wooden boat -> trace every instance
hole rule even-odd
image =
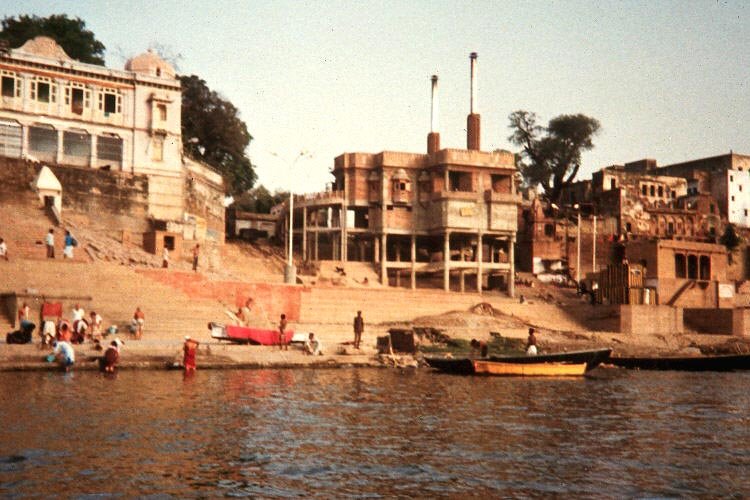
[[[682,357],[611,357],[610,362],[616,366],[633,369],[656,370],[697,371],[725,371],[750,370],[750,354],[731,355],[688,356]]]
[[[487,359],[451,358],[426,357],[425,361],[432,367],[442,372],[457,374],[470,374],[516,376],[579,376],[584,374],[608,359],[611,353],[611,349],[597,349],[599,350],[577,351],[566,353],[546,354],[534,356],[523,355],[515,356],[494,356]]]
[[[208,324],[213,339],[222,340],[238,343],[258,345],[279,345],[280,342],[278,330],[256,328],[252,327],[245,327],[230,325],[226,326],[213,322]],[[287,331],[283,339],[281,339],[281,344],[289,344],[294,334],[294,331]]]

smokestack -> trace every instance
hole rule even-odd
[[[477,103],[476,86],[476,79],[477,68],[476,64],[477,54],[475,51],[470,54],[471,85],[470,106],[470,113],[467,118],[467,149],[472,150],[480,150],[480,133],[481,129],[480,124],[480,115],[475,112]]]
[[[431,117],[430,132],[427,139],[427,148],[428,154],[432,154],[436,152],[440,149],[440,136],[437,131],[438,125],[438,103],[437,99],[438,81],[437,75],[432,75],[431,80],[432,84],[431,89]]]

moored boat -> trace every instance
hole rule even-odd
[[[494,356],[485,359],[425,357],[425,361],[432,367],[442,372],[457,374],[498,375],[505,376],[576,376],[583,375],[608,359],[611,353],[611,348],[585,351],[575,351],[567,353],[546,354],[534,356],[521,355],[517,356]]]
[[[242,343],[258,345],[279,345],[279,331],[277,330],[256,328],[252,327],[245,327],[230,325],[226,326],[216,323],[211,322],[209,326],[212,338],[219,340],[224,340],[237,343]],[[280,344],[289,344],[292,340],[294,332],[287,331]]]
[[[617,366],[632,369],[690,371],[727,371],[750,370],[750,354],[738,354],[734,355],[709,355],[705,356],[663,357],[611,357],[609,362]]]

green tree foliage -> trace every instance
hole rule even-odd
[[[212,166],[223,176],[229,192],[233,194],[240,194],[253,187],[257,177],[253,166],[245,151],[252,138],[245,123],[239,118],[239,111],[232,103],[224,99],[217,93],[208,88],[205,81],[195,75],[180,77],[182,85],[182,133],[184,149],[187,154]]]
[[[72,58],[85,63],[104,65],[105,46],[95,38],[94,32],[86,29],[85,22],[79,18],[68,18],[66,14],[43,17],[23,15],[3,18],[1,23],[0,40],[4,40],[10,48],[18,48],[28,40],[41,35],[53,38],[65,51]]]
[[[727,248],[729,260],[729,264],[733,263],[733,252],[740,246],[743,241],[739,234],[738,234],[734,225],[730,223],[725,227],[725,231],[719,239],[719,242]]]
[[[532,112],[520,110],[509,114],[510,128],[513,132],[508,139],[514,144],[523,148],[521,155],[520,169],[526,184],[531,187],[542,185],[549,200],[558,203],[563,188],[572,183],[581,167],[581,153],[594,147],[592,139],[600,129],[600,123],[595,119],[581,114],[557,116],[549,121],[547,127],[540,126],[538,116]]]
[[[247,191],[236,198],[235,205],[238,209],[251,212],[260,213],[269,213],[272,207],[288,199],[289,195],[287,191],[276,190],[273,194],[262,184]]]

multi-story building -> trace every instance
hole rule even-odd
[[[696,181],[696,186],[699,191],[709,193],[717,200],[720,213],[730,223],[750,229],[750,156],[731,153],[664,166],[657,169],[667,175],[677,176]]]
[[[488,288],[502,288],[513,294],[514,272],[514,247],[520,198],[516,191],[514,155],[504,151],[486,152],[480,150],[480,119],[474,111],[476,54],[472,54],[472,105],[468,120],[467,149],[441,149],[435,114],[437,77],[433,77],[433,116],[426,154],[385,151],[376,154],[362,153],[346,153],[336,157],[332,173],[335,179],[332,191],[295,197],[294,237],[301,247],[305,260],[369,261],[378,265],[382,283],[400,286],[402,277],[412,287],[435,285],[441,281],[444,289],[464,290],[467,285],[479,291]]]
[[[0,53],[0,69],[2,81],[2,97],[0,101],[0,154],[7,157],[26,158],[42,162],[94,168],[102,168],[149,176],[149,212],[154,218],[168,220],[182,219],[183,175],[181,136],[181,87],[173,68],[156,54],[150,51],[128,60],[123,71],[72,60],[55,41],[46,37],[36,37],[19,48]]]
[[[1,96],[0,101],[0,156],[67,168],[104,170],[120,176],[145,179],[147,206],[144,215],[162,229],[169,226],[171,231],[185,231],[185,239],[193,239],[198,233],[223,242],[223,183],[220,176],[203,165],[183,157],[181,134],[181,85],[172,66],[150,51],[129,59],[122,71],[72,60],[52,38],[40,36],[26,42],[22,47],[0,51]],[[96,189],[92,188],[91,195],[96,196]]]

